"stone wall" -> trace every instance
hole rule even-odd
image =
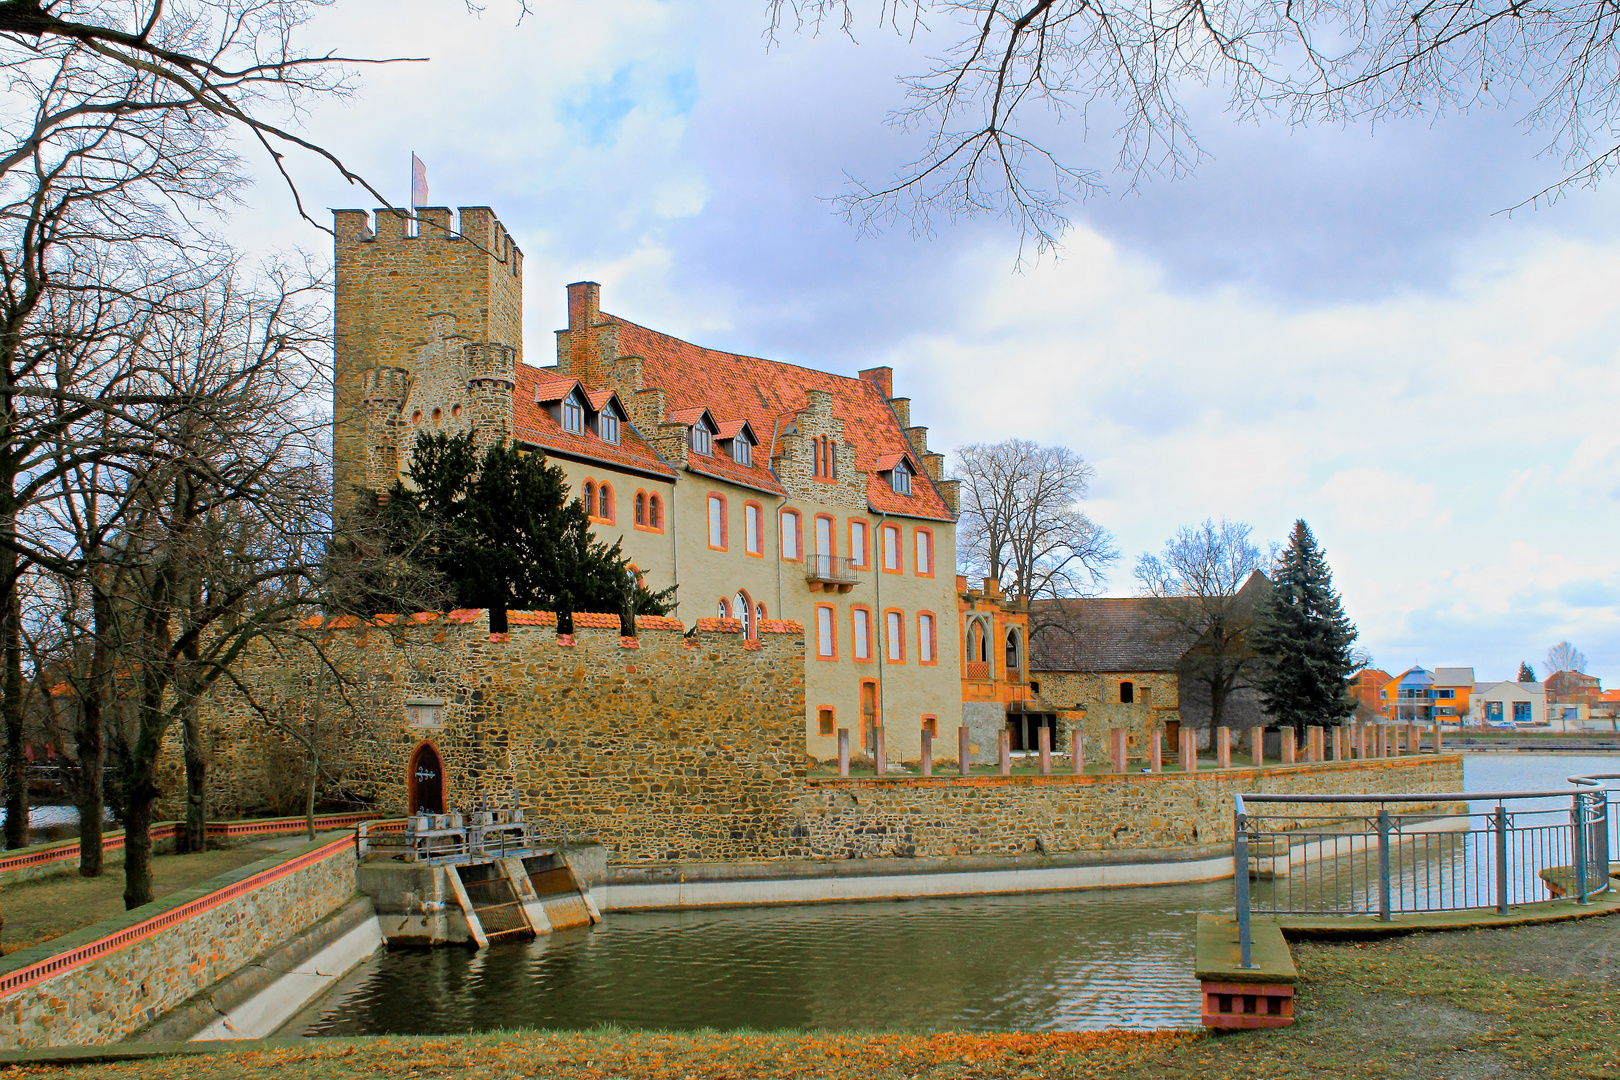
[[[782,856],[787,815],[804,778],[804,638],[798,623],[767,620],[755,642],[744,639],[739,622],[702,619],[690,634],[675,620],[641,618],[637,639],[620,638],[617,616],[575,615],[575,635],[559,636],[551,613],[510,613],[511,633],[492,636],[483,610],[402,620],[393,626],[333,627],[320,642],[330,660],[353,679],[348,687],[319,681],[315,653],[259,655],[236,673],[260,699],[289,712],[284,719],[303,727],[319,709],[331,749],[327,764],[342,790],[387,814],[405,813],[408,763],[419,744],[430,741],[444,762],[446,806],[471,808],[482,795],[495,804],[521,803],[534,818],[560,822],[572,835],[591,834],[609,847],[616,862],[682,860],[721,861]],[[207,703],[202,717],[211,734],[212,813],[237,814],[278,774],[266,762],[286,758],[285,743],[270,732],[235,686],[221,686]],[[410,699],[444,701],[439,727],[412,727],[405,704]],[[177,746],[165,766],[165,791],[183,792]],[[284,785],[303,768],[296,756],[278,771]]]
[[[300,847],[272,864],[258,863],[111,920],[0,960],[0,1049],[114,1043],[323,918],[355,896],[355,863],[352,837]]]
[[[1462,791],[1463,759],[1456,754],[1184,773],[912,778],[892,777],[810,778],[796,806],[793,857],[842,859],[1072,853],[1086,851],[1176,849],[1231,842],[1234,793],[1325,794]],[[1368,812],[1369,804],[1346,804],[1333,809],[1350,817]],[[1286,814],[1289,810],[1267,804],[1266,814]]]

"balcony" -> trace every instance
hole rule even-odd
[[[811,592],[822,590],[830,592],[847,593],[859,582],[851,559],[828,555],[812,554],[805,557],[805,576]]]

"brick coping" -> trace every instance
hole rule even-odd
[[[264,860],[220,876],[203,885],[128,912],[34,948],[21,950],[0,962],[0,998],[4,998],[36,984],[133,945],[161,931],[210,912],[220,906],[306,868],[334,857],[350,857],[355,841],[351,834],[318,840],[284,855]],[[39,951],[48,954],[38,959],[32,959]],[[74,939],[91,938],[74,945]]]
[[[0,857],[0,880],[8,873],[73,859],[79,855],[79,842],[76,837],[22,848]],[[205,823],[206,836],[242,836],[294,832],[306,829],[306,818],[245,819],[234,821],[214,821]],[[349,828],[380,816],[374,813],[317,815],[315,821],[318,830],[323,831],[340,828]],[[155,823],[150,830],[150,838],[154,841],[174,838],[180,832],[182,822]],[[104,853],[122,849],[125,843],[124,829],[103,831],[102,849]]]

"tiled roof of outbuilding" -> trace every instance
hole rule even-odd
[[[1155,600],[1140,598],[1094,598],[1084,599],[1036,601],[1031,604],[1031,624],[1039,628],[1031,641],[1031,670],[1077,672],[1149,672],[1174,670],[1193,642],[1192,636],[1179,631],[1172,621],[1163,618]]]
[[[866,381],[769,360],[703,348],[603,312],[601,318],[618,325],[620,353],[641,358],[643,385],[663,389],[671,416],[705,406],[720,423],[744,418],[767,447],[767,458],[774,453],[780,432],[808,405],[808,391],[821,390],[831,394],[833,416],[844,421],[846,438],[855,445],[856,467],[869,475],[868,500],[872,510],[898,515],[952,521],[952,515],[931,480],[921,470],[909,496],[896,494],[876,474],[879,457],[911,452],[911,446],[879,388]]]

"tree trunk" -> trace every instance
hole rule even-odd
[[[308,839],[314,840],[316,835],[315,822],[315,809],[317,786],[319,771],[319,754],[311,747],[309,754],[309,771],[306,789],[306,824]]]
[[[103,871],[102,830],[104,811],[104,775],[105,753],[102,705],[107,650],[100,640],[100,618],[97,614],[98,639],[93,649],[91,665],[81,698],[78,723],[75,734],[80,780],[76,799],[79,815],[80,841],[79,874],[84,877],[98,877]]]
[[[4,597],[0,612],[0,652],[5,667],[0,705],[4,731],[5,845],[8,849],[25,847],[28,841],[29,796],[26,777],[20,602],[16,584],[17,556],[13,549],[0,549],[0,596]],[[0,530],[15,535],[15,518],[0,523]]]
[[[207,762],[202,749],[198,702],[194,700],[183,711],[181,723],[184,753],[187,796],[184,827],[180,849],[187,852],[203,852],[206,845],[206,782]]]
[[[124,865],[125,875],[124,900],[127,911],[148,903],[153,899],[151,866],[152,848],[150,829],[156,795],[149,783],[140,783],[129,794],[125,825]]]

